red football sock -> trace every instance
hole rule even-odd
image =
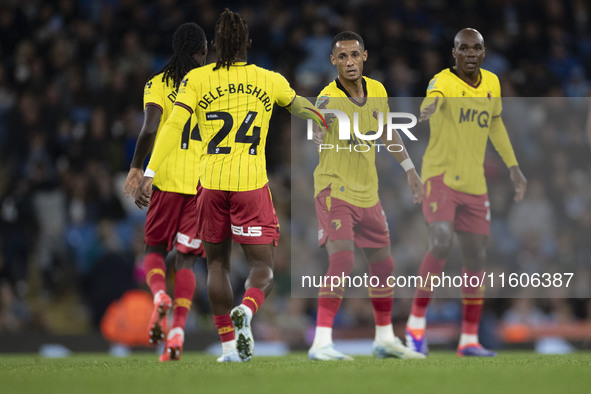
[[[144,261],[144,269],[146,273],[146,282],[150,288],[153,295],[154,295],[159,291],[166,291],[166,280],[165,282],[166,269],[164,260],[164,256],[158,253],[150,253],[145,256]]]
[[[174,293],[174,300],[173,323],[172,328],[179,327],[184,329],[188,313],[190,309],[196,286],[195,276],[192,270],[184,268],[176,272],[176,277]]]
[[[443,270],[446,260],[437,258],[433,256],[427,251],[419,269],[419,274],[424,280],[425,287],[419,287],[416,289],[412,307],[411,314],[417,317],[424,317],[431,297],[430,280],[427,280],[427,275],[432,276],[439,276]]]
[[[250,308],[253,314],[254,315],[259,309],[263,303],[265,298],[263,291],[255,287],[251,287],[245,291],[245,293],[243,297],[242,304]]]
[[[344,294],[344,287],[333,288],[329,287],[322,287],[319,292],[317,319],[316,325],[320,327],[332,327],[336,315],[340,306],[342,298]],[[354,264],[354,251],[340,251],[329,256],[329,267],[326,277],[336,276],[340,277],[343,275],[348,276],[352,271]],[[332,283],[329,277],[327,283]]]
[[[230,341],[235,339],[235,333],[233,323],[229,314],[223,315],[214,315],[214,323],[218,331],[219,337],[220,335],[221,342],[225,342]]]
[[[388,286],[387,281],[388,277],[393,274],[394,263],[393,258],[390,256],[382,261],[369,264],[369,275],[379,279],[379,283],[377,287],[368,287],[369,294],[373,307],[375,324],[379,326],[383,326],[391,324],[392,306],[393,304],[394,288]]]
[[[470,271],[463,268],[463,274],[467,275],[467,280],[462,289],[463,304],[462,307],[462,333],[477,335],[482,312],[483,304],[484,287],[478,287],[476,284],[476,277],[481,280],[484,272],[483,270],[475,271]],[[471,286],[470,282],[471,283],[476,286]],[[471,282],[470,278],[473,278]]]

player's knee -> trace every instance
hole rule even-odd
[[[448,255],[452,245],[453,237],[453,231],[446,228],[440,228],[436,231],[432,231],[430,235],[429,250],[431,254],[438,258],[446,258]]]

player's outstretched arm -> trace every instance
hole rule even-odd
[[[153,146],[155,138],[162,114],[161,108],[153,105],[147,105],[144,114],[144,121],[137,140],[133,158],[130,167],[124,186],[124,194],[128,197],[130,196],[135,197],[139,185],[143,176],[143,164],[146,158]]]
[[[521,171],[518,165],[510,167],[510,177],[513,184],[514,190],[515,192],[514,201],[518,202],[523,200],[527,187],[527,181],[525,177]]]
[[[418,121],[419,123],[425,121],[429,120],[429,119],[437,109],[438,104],[439,100],[439,96],[436,96],[432,102],[428,104],[423,106],[420,113]],[[427,97],[424,102],[424,104],[429,101],[430,101],[431,97]]]
[[[286,107],[290,112],[291,114],[296,116],[302,119],[311,119],[322,128],[327,131],[328,125],[325,118],[317,107],[309,101],[303,97],[296,95],[290,104]]]

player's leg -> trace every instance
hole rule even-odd
[[[196,280],[193,268],[198,257],[203,255],[203,246],[201,240],[195,238],[197,221],[196,210],[196,196],[185,196],[183,208],[180,214],[177,234],[175,238],[175,246],[176,250],[175,259],[175,276],[173,318],[172,328],[168,333],[165,352],[161,358],[169,360],[180,360],[184,341],[184,331],[188,314],[193,300],[196,284]]]
[[[172,327],[168,333],[164,353],[160,356],[160,361],[180,360],[184,342],[184,330],[189,310],[191,306],[196,285],[195,274],[194,276],[193,267],[196,257],[194,254],[178,252],[178,248],[175,257],[175,279]]]
[[[452,190],[444,184],[442,175],[427,180],[424,185],[425,192],[422,206],[423,214],[428,225],[429,237],[428,249],[419,268],[419,275],[423,279],[424,286],[416,289],[406,329],[406,343],[409,348],[427,354],[428,350],[425,338],[426,320],[426,310],[431,298],[430,277],[440,275],[450,251],[453,239],[453,225],[456,207]]]
[[[235,331],[230,314],[233,302],[233,292],[230,280],[230,259],[232,240],[229,238],[224,241],[219,243],[211,243],[203,241],[207,257],[208,276],[207,281],[207,290],[211,308],[214,316],[214,322],[219,334],[222,346],[222,356],[217,360],[220,362],[240,362],[237,351]]]
[[[148,327],[148,334],[151,343],[157,343],[165,338],[167,326],[167,314],[172,305],[172,300],[166,292],[166,272],[165,259],[167,252],[171,250],[177,227],[179,214],[182,208],[182,196],[175,193],[163,192],[155,189],[152,194],[151,201],[146,217],[145,232],[146,254],[144,261],[144,267],[146,274],[146,281],[149,286],[154,297],[154,309]]]
[[[485,349],[479,344],[478,333],[484,298],[484,288],[477,285],[481,283],[484,271],[486,256],[486,248],[490,226],[490,215],[488,195],[470,195],[462,193],[457,193],[463,207],[458,213],[454,226],[460,245],[463,273],[469,278],[475,278],[465,282],[462,291],[462,332],[458,347],[458,356],[475,356],[486,357],[495,356],[496,353]]]
[[[375,338],[372,348],[373,355],[378,358],[393,357],[407,359],[424,358],[424,355],[409,349],[395,336],[392,324],[392,312],[394,289],[388,282],[389,277],[393,274],[394,266],[394,261],[391,254],[390,236],[385,214],[379,201],[374,207],[360,209],[361,221],[357,224],[355,232],[355,244],[360,248],[368,266],[370,278],[368,292],[373,308],[375,324]]]
[[[230,272],[231,236],[229,204],[229,192],[200,188],[198,192],[197,205],[197,233],[201,237],[206,254],[208,271],[207,280],[207,292],[214,319],[214,323],[218,331],[222,345],[222,356],[217,359],[218,362],[240,362],[236,348],[235,331],[230,316],[233,300],[233,294],[229,276]]]
[[[236,334],[237,348],[242,361],[249,361],[254,354],[254,341],[251,324],[254,315],[259,311],[263,304],[265,299],[270,293],[273,286],[273,280],[274,258],[275,248],[274,244],[263,245],[251,244],[242,244],[249,270],[249,274],[245,283],[245,292],[241,304],[234,308],[231,313],[232,320],[236,329]]]
[[[148,330],[149,342],[153,344],[157,343],[165,339],[166,335],[168,310],[172,307],[172,300],[166,292],[166,272],[165,259],[167,252],[166,245],[146,245],[144,263],[144,269],[146,273],[146,281],[153,295],[154,308],[148,326]]]
[[[345,355],[334,348],[332,335],[334,320],[337,313],[340,307],[345,290],[343,286],[331,288],[331,286],[320,287],[318,299],[318,305],[315,334],[313,342],[309,352],[309,358],[312,360],[327,361],[332,360],[353,360],[350,356]],[[350,275],[354,265],[354,244],[353,240],[328,240],[325,245],[329,256],[329,266],[325,277],[329,278],[326,285],[333,283],[331,277],[343,278]]]
[[[332,284],[331,276],[340,278],[350,275],[354,265],[354,240],[353,225],[355,212],[354,207],[344,201],[330,197],[330,189],[326,189],[318,194],[315,200],[319,229],[319,245],[326,247],[329,259],[329,265],[325,277],[329,278],[326,284]],[[337,351],[334,347],[332,337],[334,319],[340,307],[344,292],[344,287],[325,286],[319,289],[318,305],[315,335],[313,343],[309,351],[309,358],[313,360],[350,360],[351,358]]]
[[[259,189],[242,192],[230,192],[230,215],[232,226],[232,236],[234,241],[241,244],[249,267],[249,273],[245,285],[245,293],[240,304],[231,311],[231,316],[236,332],[237,349],[242,361],[249,361],[254,353],[254,340],[251,328],[251,323],[253,316],[261,307],[273,287],[273,275],[275,247],[279,239],[279,225],[268,186],[266,185]]]
[[[463,268],[463,272],[468,278],[477,277],[472,281],[468,280],[463,284],[462,291],[462,329],[458,347],[458,355],[463,356],[482,356],[487,357],[496,355],[497,354],[485,349],[479,344],[478,332],[484,299],[484,288],[474,284],[481,281],[484,274],[485,261],[486,257],[486,246],[488,237],[485,235],[463,232],[457,232],[460,245]]]

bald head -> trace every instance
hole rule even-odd
[[[478,82],[480,74],[480,67],[485,54],[485,49],[482,35],[476,30],[471,28],[467,28],[459,31],[456,35],[454,41],[454,48],[452,48],[452,54],[456,62],[456,71],[460,78],[469,83],[474,85]]]
[[[467,39],[475,40],[480,42],[480,43],[484,48],[484,41],[483,37],[480,32],[475,29],[471,28],[464,28],[457,33],[454,39],[454,48],[458,48],[462,42],[463,42]]]

